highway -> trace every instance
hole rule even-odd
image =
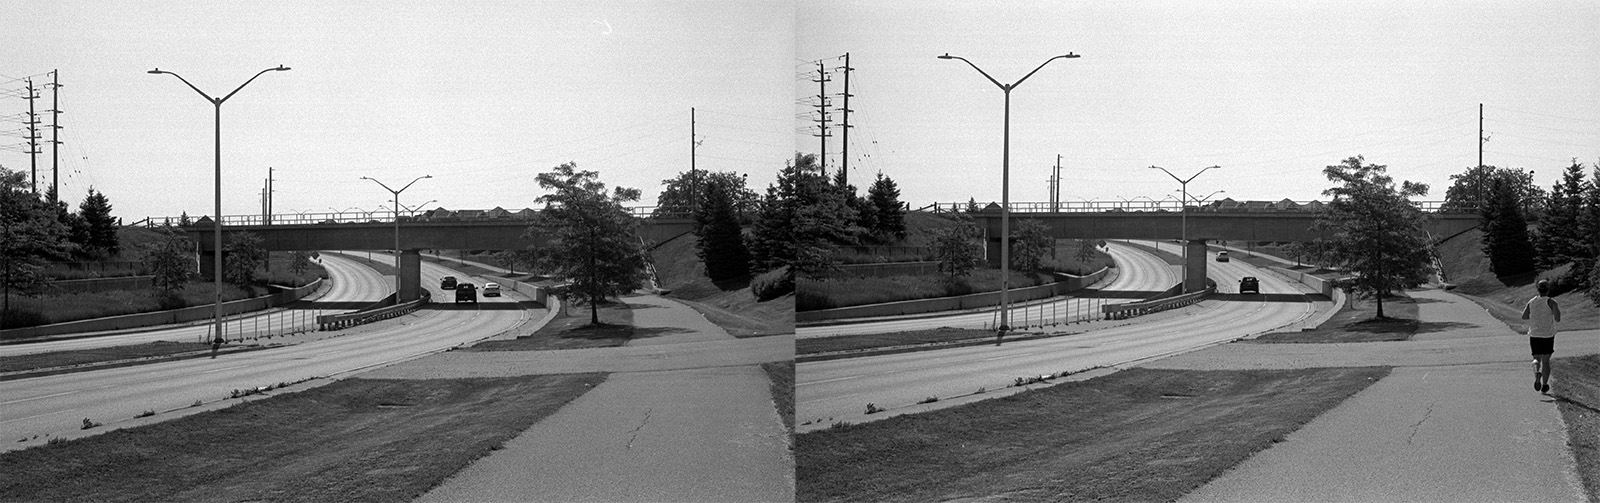
[[[381,299],[393,290],[391,277],[381,275],[361,263],[336,254],[320,253],[320,260],[330,277],[329,285],[321,297],[309,297],[295,305],[308,306],[312,313],[288,313],[289,309],[275,308],[247,315],[228,317],[225,322],[231,331],[233,326],[250,326],[263,325],[268,317],[281,325],[285,319],[313,320],[317,314],[333,314],[355,310],[348,306],[374,302]],[[187,342],[204,342],[214,326],[209,321],[125,330],[101,336],[20,344],[0,345],[0,357],[39,353],[139,344],[160,341]]]
[[[435,304],[409,315],[334,332],[318,333],[328,337],[283,347],[224,355],[215,359],[203,358],[0,382],[0,439],[6,439],[1,450],[13,450],[37,444],[49,436],[78,431],[84,418],[107,424],[130,419],[146,411],[164,412],[188,407],[197,402],[211,403],[230,397],[230,391],[338,375],[415,357],[496,335],[541,316],[543,312],[523,310],[515,302],[523,296],[509,290],[504,297],[480,299],[480,304],[453,304],[453,296],[438,289],[439,279],[448,274],[467,279],[467,275],[436,264],[422,264],[423,281],[433,292]],[[379,297],[388,292],[386,285],[379,287],[370,283],[360,289],[382,288]],[[330,257],[325,262],[340,262]]]
[[[1118,266],[1115,270],[1115,278],[1097,289],[1101,291],[1116,292],[1138,291],[1155,292],[1166,290],[1179,282],[1180,269],[1141,249],[1118,242],[1108,241],[1107,251]],[[994,327],[996,312],[992,309],[947,316],[931,316],[846,324],[797,327],[797,338],[805,338],[897,332],[945,327],[981,329]],[[1020,326],[1026,312],[1065,313],[1098,310],[1100,305],[1139,300],[1123,297],[1098,297],[1091,293],[1086,295],[1061,299],[1026,309],[1014,308],[1013,320]],[[1173,245],[1167,243],[1167,248],[1172,249]]]
[[[796,395],[797,419],[801,431],[823,427],[838,421],[859,422],[885,417],[930,397],[938,397],[941,402],[917,406],[917,410],[952,405],[951,398],[973,394],[981,388],[989,392],[982,397],[997,396],[1018,377],[1081,371],[1176,353],[1274,329],[1297,322],[1314,313],[1313,304],[1271,294],[1303,294],[1303,287],[1239,261],[1218,263],[1210,253],[1209,276],[1217,281],[1223,293],[1191,307],[1135,318],[1135,323],[1108,327],[1074,335],[1009,343],[999,346],[979,346],[804,363],[797,365]],[[1257,276],[1263,295],[1234,295],[1238,277]],[[892,412],[870,416],[863,414],[868,403]]]

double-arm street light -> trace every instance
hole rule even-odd
[[[376,179],[368,177],[361,177],[361,179],[370,180],[378,184],[393,194],[395,204],[395,208],[392,209],[394,214],[394,244],[396,275],[396,304],[401,301],[400,282],[401,254],[399,240],[399,209],[402,205],[398,201],[399,194],[421,179],[432,178],[431,175],[425,175],[416,178],[400,189],[396,190],[391,188],[382,182]]]
[[[1212,197],[1218,194],[1224,194],[1227,192],[1224,190],[1219,190],[1211,193],[1206,196],[1202,197],[1191,197],[1191,200],[1195,201],[1197,207],[1204,204],[1208,200]]]
[[[1149,169],[1158,169],[1164,172],[1180,183],[1182,193],[1183,197],[1180,201],[1181,229],[1182,243],[1181,248],[1183,251],[1182,255],[1186,263],[1188,258],[1187,253],[1188,248],[1187,229],[1186,222],[1188,198],[1187,191],[1187,184],[1204,172],[1211,169],[1220,169],[1220,166],[1212,166],[1204,168],[1187,179],[1180,178],[1164,168],[1152,165]]]
[[[1009,234],[1009,95],[1014,88],[1052,61],[1059,59],[1081,57],[1073,53],[1052,57],[1014,83],[1002,84],[969,60],[946,53],[938,59],[957,59],[967,63],[1003,91],[1004,100],[1003,152],[1002,157],[1001,252],[1001,270],[1002,284],[998,332],[1001,336],[1009,329]]]
[[[222,104],[262,74],[271,71],[286,71],[291,69],[281,65],[258,72],[233,91],[220,98],[213,98],[176,73],[154,69],[146,72],[152,74],[167,74],[178,78],[215,106],[215,169],[214,224],[215,242],[214,279],[215,287],[214,312],[215,334],[212,344],[217,345],[223,343],[222,302],[222,227],[221,194],[220,113]]]

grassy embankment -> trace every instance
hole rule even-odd
[[[238,501],[407,501],[415,498],[603,381],[603,373],[487,379],[431,380],[345,380],[306,391],[280,395],[170,421],[0,454],[0,501],[170,501],[193,500]]]
[[[1182,371],[1133,369],[1082,382],[1069,383],[936,411],[805,433],[796,437],[798,501],[933,501],[978,499],[1136,501],[1172,501],[1268,446],[1389,373],[1386,368],[1263,371]]]

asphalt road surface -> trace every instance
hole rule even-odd
[[[359,262],[334,254],[323,253],[319,258],[331,277],[326,293],[312,299],[291,304],[286,308],[276,308],[244,315],[228,317],[225,322],[231,331],[235,326],[271,326],[265,320],[270,318],[280,325],[286,320],[310,320],[313,324],[316,315],[334,314],[356,310],[354,306],[378,301],[393,291],[392,280]],[[208,321],[116,331],[101,336],[19,344],[0,345],[0,357],[27,354],[139,344],[160,341],[187,342],[205,342],[214,325]],[[309,312],[291,312],[297,309]]]
[[[1028,313],[1049,313],[1042,316],[1066,316],[1070,313],[1093,312],[1102,305],[1135,301],[1140,299],[1114,295],[1115,292],[1158,292],[1173,287],[1179,280],[1179,269],[1146,251],[1117,242],[1108,241],[1107,251],[1118,266],[1115,272],[1115,278],[1095,291],[1046,303],[1014,308],[1013,321],[1016,326],[1023,326],[1025,321],[1037,316]],[[997,313],[993,308],[957,314],[797,328],[797,338],[884,333],[931,329],[943,327],[985,329],[995,326]],[[1113,295],[1099,295],[1106,292]]]
[[[413,314],[322,335],[334,336],[279,348],[223,355],[215,359],[195,359],[0,382],[0,439],[5,451],[37,444],[16,441],[77,431],[85,418],[109,424],[135,417],[145,411],[165,412],[185,408],[197,401],[210,403],[229,397],[231,391],[342,374],[407,359],[499,334],[527,321],[538,319],[543,313],[524,310],[516,302],[522,295],[508,291],[505,297],[481,299],[479,304],[435,303]],[[445,275],[468,276],[435,264],[423,264],[423,281],[434,290],[435,300],[454,300],[437,289],[439,278]]]
[[[1208,274],[1222,286],[1237,287],[1238,277],[1253,276],[1259,278],[1262,295],[1238,295],[1226,287],[1212,298],[1186,308],[1135,318],[1133,323],[1073,335],[1004,344],[874,356],[797,364],[796,398],[797,416],[801,431],[823,427],[839,421],[860,422],[891,416],[899,409],[923,410],[965,402],[952,397],[964,397],[964,401],[997,396],[1018,377],[1081,371],[1173,354],[1291,325],[1313,313],[1314,305],[1299,298],[1303,287],[1239,261],[1217,263],[1212,254]],[[864,414],[868,403],[891,411],[870,416]],[[939,403],[915,405],[929,397],[939,397]],[[987,394],[970,397],[982,387]]]

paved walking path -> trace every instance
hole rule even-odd
[[[1565,428],[1553,398],[1534,391],[1527,341],[1469,300],[1439,290],[1413,291],[1425,330],[1412,341],[1334,344],[1230,344],[1146,364],[1150,368],[1218,369],[1395,366],[1392,374],[1184,498],[1186,502],[1247,501],[1581,501],[1585,499],[1566,440]],[[1561,333],[1557,340],[1557,357],[1600,353],[1600,330]],[[1562,378],[1558,366],[1553,381]]]
[[[793,337],[733,338],[688,306],[652,295],[624,297],[633,310],[635,327],[647,336],[620,348],[517,352],[450,352],[363,374],[369,378],[441,378],[604,371],[612,372],[606,381],[457,474],[418,500],[430,502],[483,501],[749,501],[793,501],[795,484],[789,434],[775,410],[761,362],[793,360]]]

